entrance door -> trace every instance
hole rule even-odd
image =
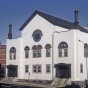
[[[16,66],[8,66],[8,77],[17,77],[18,76],[17,72],[18,73],[17,69],[18,71],[18,67]]]
[[[69,70],[67,69],[62,69],[60,70],[59,70],[61,74],[61,77],[59,78],[68,78],[69,76]]]
[[[71,76],[71,64],[67,64],[59,63],[61,64],[56,64],[55,69],[56,67],[56,77],[59,78],[70,78]]]

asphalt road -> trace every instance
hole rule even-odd
[[[40,87],[35,87],[29,86],[31,87],[27,86],[16,85],[8,84],[0,83],[0,88],[38,88]]]

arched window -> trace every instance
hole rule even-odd
[[[68,55],[68,46],[66,42],[61,42],[58,47],[59,53],[59,57],[67,57]]]
[[[50,55],[51,51],[51,45],[50,44],[46,44],[45,46],[46,52],[46,57],[50,57],[51,53]]]
[[[84,57],[88,57],[88,44],[86,42],[84,45]]]
[[[27,46],[24,48],[25,52],[25,58],[29,58],[29,50],[30,50],[29,46]]]
[[[35,44],[32,48],[33,52],[33,58],[37,58],[41,57],[41,52],[42,46],[40,45],[36,46]]]
[[[10,55],[10,60],[15,59],[16,59],[16,51],[15,47],[11,47],[13,48],[10,48],[10,53],[9,51]]]

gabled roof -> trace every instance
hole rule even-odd
[[[36,10],[27,20],[20,28],[19,30],[22,31],[25,27],[35,16],[37,13],[39,15],[54,25],[55,25],[65,28],[70,29],[74,29],[75,27],[74,28],[74,23],[67,21],[64,20],[53,16],[49,15],[45,13],[43,13],[39,11]],[[80,31],[88,33],[88,31],[82,27],[80,25],[79,28]]]

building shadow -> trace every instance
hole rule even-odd
[[[72,85],[67,85],[63,88],[80,88],[80,86],[75,84],[75,83],[70,84]]]

